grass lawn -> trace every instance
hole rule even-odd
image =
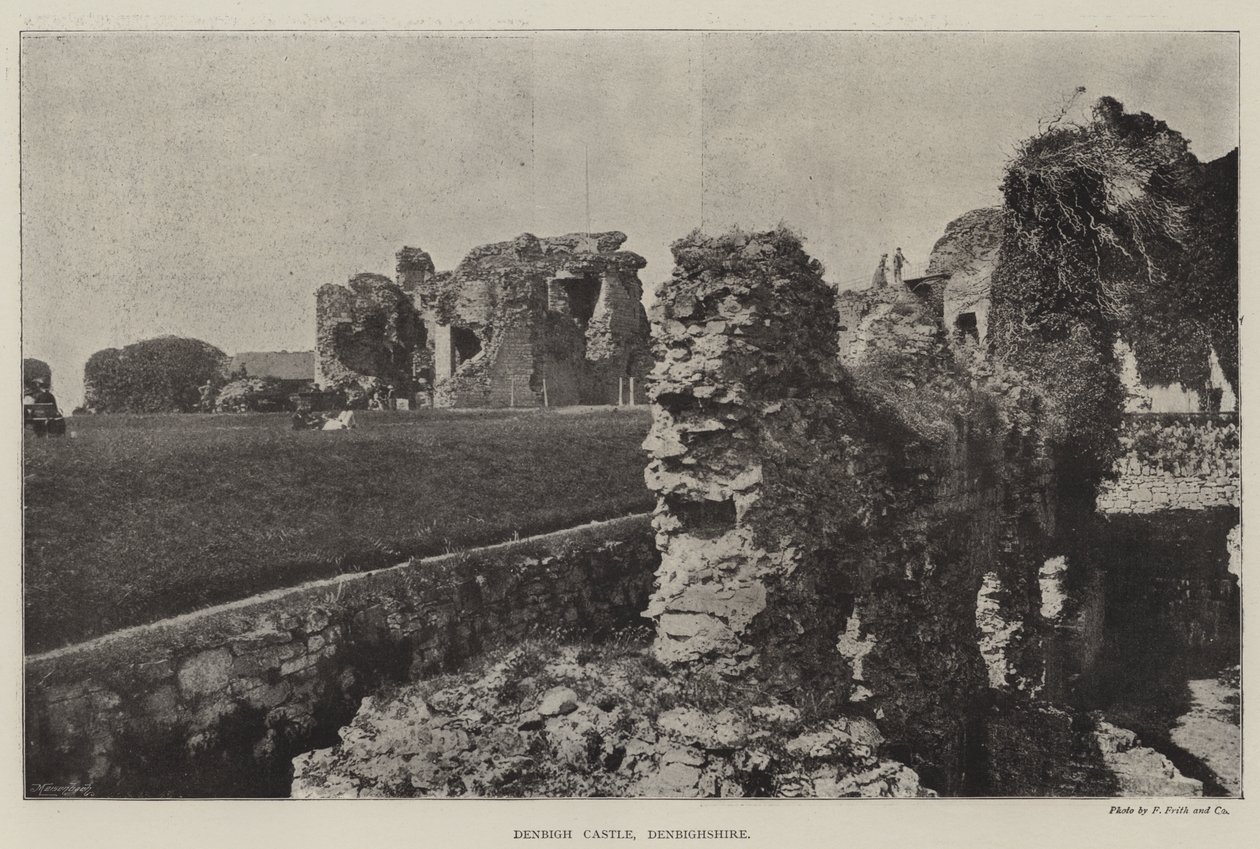
[[[650,424],[646,409],[605,408],[582,411],[435,411],[359,414],[360,429],[346,432],[291,431],[285,414],[111,416],[77,417],[67,420],[74,437],[25,441],[25,651],[38,652],[118,629],[315,578],[387,566],[407,558],[506,540],[650,509],[653,502],[643,482],[644,455],[639,447]]]

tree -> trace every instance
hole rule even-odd
[[[223,380],[227,359],[223,351],[200,340],[171,336],[164,336],[131,344],[120,349],[110,348],[98,351],[89,358],[84,371],[86,407],[94,413],[118,413],[191,412],[197,410],[201,399],[200,387],[207,383],[217,384]]]
[[[22,363],[23,367],[23,386],[26,387],[36,380],[43,380],[51,390],[52,384],[52,375],[50,366],[46,363],[40,360],[32,358],[24,358]]]

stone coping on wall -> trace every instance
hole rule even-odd
[[[158,795],[215,796],[238,790],[253,772],[280,778],[230,795],[283,795],[283,767],[309,741],[333,732],[351,716],[359,698],[384,681],[412,679],[450,668],[488,648],[526,637],[533,630],[561,626],[613,628],[636,624],[651,588],[657,560],[649,514],[638,514],[486,547],[403,563],[389,568],[319,580],[120,631],[25,658],[27,779],[32,782],[96,782],[96,795]],[[220,781],[203,778],[211,761]]]
[[[212,643],[219,629],[235,617],[278,611],[297,599],[313,599],[328,591],[340,591],[386,580],[412,569],[443,566],[473,557],[527,550],[539,545],[576,539],[609,531],[614,533],[649,521],[651,513],[642,513],[570,528],[488,546],[403,562],[391,567],[358,573],[347,573],[286,588],[276,589],[242,599],[212,606],[150,623],[125,628],[82,642],[35,654],[27,654],[24,661],[28,671],[55,659],[112,650],[127,654],[136,649],[144,650],[159,645],[170,646],[170,636],[182,632],[191,639],[184,645],[194,645],[201,641],[197,635],[208,635]]]

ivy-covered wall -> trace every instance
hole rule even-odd
[[[1104,514],[1140,514],[1173,509],[1192,510],[1239,506],[1240,443],[1237,416],[1233,414],[1132,414],[1126,417],[1120,438],[1122,453],[1115,465],[1115,479],[1104,482],[1097,499],[1097,509]]]

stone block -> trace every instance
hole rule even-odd
[[[263,628],[234,637],[230,644],[231,649],[236,655],[241,655],[255,652],[268,646],[285,644],[292,640],[291,632],[272,628]]]
[[[280,681],[273,684],[257,679],[247,682],[251,685],[243,691],[242,695],[246,703],[253,707],[269,709],[284,703],[291,695],[293,691],[291,684],[286,681]]]
[[[691,637],[711,629],[721,627],[719,622],[713,617],[705,614],[687,613],[663,613],[658,620],[659,627],[662,632],[670,637],[681,638]]]
[[[232,662],[232,673],[236,676],[264,677],[270,670],[279,670],[283,663],[306,652],[304,645],[294,641],[281,644],[269,645],[251,653],[237,656]]]
[[[188,697],[201,697],[224,690],[231,678],[233,662],[232,655],[226,647],[201,652],[188,659],[180,666],[177,676],[181,692]]]
[[[285,677],[312,667],[318,660],[319,654],[303,654],[292,659],[282,662],[280,668],[280,675]]]
[[[167,726],[172,725],[179,719],[180,713],[179,695],[175,687],[171,685],[164,685],[146,696],[143,702],[143,715],[157,724]]]
[[[306,615],[303,621],[303,628],[309,634],[321,631],[328,627],[331,621],[329,613],[325,610],[321,608],[312,608]]]
[[[61,699],[47,704],[47,715],[50,726],[58,731],[58,736],[66,746],[72,745],[74,740],[86,732],[91,720],[90,702],[85,693],[76,697]]]
[[[240,708],[234,698],[230,698],[225,692],[216,697],[202,702],[201,706],[192,715],[191,724],[193,728],[212,730],[218,727],[225,718],[235,715]]]

